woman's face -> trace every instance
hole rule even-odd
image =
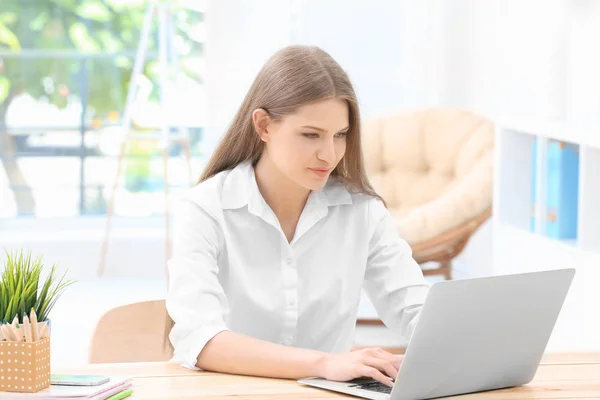
[[[286,116],[278,121],[269,121],[265,129],[260,133],[262,140],[266,142],[266,155],[271,163],[281,171],[288,178],[304,188],[311,190],[317,190],[323,187],[331,173],[343,157],[346,150],[346,138],[349,127],[349,113],[346,101],[339,99],[329,99],[301,106],[295,113]]]

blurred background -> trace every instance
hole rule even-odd
[[[243,0],[196,0],[159,2],[168,13],[167,35],[161,36],[161,19],[156,10],[148,18],[148,0],[1,0],[0,11],[0,245],[7,249],[27,248],[77,281],[64,292],[53,313],[53,365],[86,363],[89,342],[100,316],[113,307],[138,301],[165,298],[165,217],[178,194],[195,182],[261,66],[275,51],[289,44],[318,45],[335,58],[353,80],[365,122],[400,113],[444,107],[472,113],[493,123],[496,146],[494,151],[493,202],[494,215],[479,220],[452,259],[452,280],[573,265],[582,269],[565,314],[551,343],[553,349],[599,348],[590,280],[595,277],[600,245],[600,186],[592,180],[600,170],[600,52],[595,41],[600,35],[600,2],[580,0],[449,0]],[[575,145],[580,156],[576,204],[580,206],[574,218],[586,222],[574,229],[579,235],[551,237],[538,228],[530,229],[530,215],[546,215],[547,207],[535,208],[533,195],[546,189],[530,168],[551,153],[535,153],[534,143],[548,144],[555,139]],[[361,303],[360,318],[372,322],[358,328],[356,345],[403,346],[396,337],[376,322],[377,316],[366,297]],[[164,138],[183,133],[187,141],[171,140],[167,151],[168,179],[164,177]],[[161,54],[174,54],[177,62],[161,65]],[[103,272],[98,274],[104,243],[108,243]],[[112,189],[121,155],[122,165],[114,193]],[[127,140],[121,153],[125,131],[141,140]],[[143,28],[146,18],[150,22],[146,41]],[[132,74],[137,61],[140,65],[140,76]],[[445,277],[427,275],[431,283]]]

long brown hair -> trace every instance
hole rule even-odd
[[[223,171],[235,168],[240,163],[251,160],[254,165],[262,155],[264,144],[255,130],[252,118],[253,111],[260,108],[266,110],[272,119],[278,120],[293,112],[303,105],[331,98],[343,99],[347,102],[349,110],[349,131],[345,155],[331,174],[341,178],[349,190],[367,194],[383,200],[373,189],[366,175],[362,151],[360,114],[356,95],[350,80],[346,73],[328,53],[316,46],[292,45],[279,50],[267,61],[255,79],[233,120],[211,157],[198,182],[198,184]]]
[[[266,110],[272,119],[279,120],[303,105],[331,98],[343,99],[347,102],[349,110],[349,130],[345,155],[331,174],[341,179],[349,190],[373,196],[385,203],[372,187],[366,175],[362,151],[360,114],[356,95],[350,80],[346,73],[334,59],[325,51],[315,46],[293,45],[279,50],[268,60],[258,74],[226,132],[211,157],[197,183],[200,183],[223,171],[232,169],[242,162],[249,161],[255,164],[262,155],[264,143],[255,130],[252,115],[253,111],[260,108]],[[174,323],[168,317],[165,337]]]

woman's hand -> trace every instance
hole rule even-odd
[[[388,386],[392,386],[401,364],[401,358],[379,348],[368,348],[341,354],[328,354],[321,359],[318,367],[319,377],[329,380],[336,381],[348,381],[356,378],[369,377],[374,379]]]

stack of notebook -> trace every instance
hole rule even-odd
[[[96,400],[119,399],[127,397],[131,392],[131,378],[121,377],[111,377],[109,381],[103,384],[95,386],[72,386],[54,385],[35,393],[0,393],[0,399],[24,399],[47,400]]]

